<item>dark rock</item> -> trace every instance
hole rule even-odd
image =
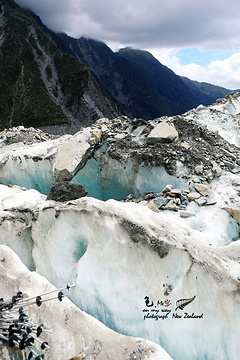
[[[159,208],[160,208],[166,204],[167,201],[168,203],[168,200],[163,196],[159,196],[157,197],[153,200],[153,201],[155,205]]]
[[[73,200],[86,196],[88,193],[85,189],[81,184],[67,181],[61,181],[59,182],[55,182],[52,186],[47,197],[47,200],[52,200],[62,202]]]
[[[151,192],[149,193],[148,193],[145,195],[143,197],[144,200],[148,200],[153,199],[157,197],[156,193]]]
[[[215,201],[210,201],[212,202],[208,202],[204,205],[206,206],[210,206],[215,205],[218,203]]]
[[[135,202],[135,203],[139,202],[139,200],[135,198],[132,194],[129,194],[124,200],[123,198],[123,202]]]

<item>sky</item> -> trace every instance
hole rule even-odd
[[[44,24],[52,30],[66,33],[70,36],[77,38],[84,36],[105,42],[114,51],[126,46],[151,52],[162,64],[167,66],[178,75],[186,76],[193,80],[202,81],[225,87],[229,89],[240,89],[240,5],[239,0],[229,0],[225,1],[211,0],[83,0],[15,0],[20,6],[29,8],[39,15]]]

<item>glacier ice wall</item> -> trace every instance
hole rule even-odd
[[[44,357],[47,360],[63,360],[72,358],[75,356],[79,358],[93,358],[96,353],[99,360],[128,359],[135,354],[144,354],[145,358],[152,360],[171,360],[170,356],[158,345],[142,339],[124,336],[116,333],[108,328],[92,317],[82,311],[65,297],[61,303],[56,299],[42,304],[40,308],[35,305],[30,306],[28,310],[29,316],[32,320],[38,324],[44,324],[44,328],[50,331],[46,338],[51,348],[45,352]],[[56,290],[46,279],[35,272],[30,272],[23,264],[13,251],[9,247],[2,245],[0,248],[0,267],[1,295],[6,299],[10,298],[19,291],[22,291],[24,298],[28,297],[32,297],[49,291]],[[18,355],[7,346],[0,347],[0,355],[1,359],[23,359],[23,355]],[[46,296],[45,298],[50,298],[53,296]]]
[[[90,154],[90,146],[88,142],[91,136],[90,128],[87,128],[75,135],[65,135],[53,140],[46,141],[29,145],[21,143],[15,143],[1,147],[0,142],[0,183],[16,185],[30,189],[35,189],[44,194],[48,193],[52,185],[55,180],[70,180],[80,168],[84,166]],[[62,173],[66,174],[70,178],[61,179]],[[14,137],[14,130],[12,136]]]
[[[4,147],[4,151],[0,152],[0,183],[5,185],[9,184],[16,185],[30,189],[35,189],[44,194],[48,193],[53,183],[56,179],[65,180],[72,180],[80,183],[88,190],[89,195],[101,200],[106,200],[113,198],[117,200],[121,200],[130,194],[137,196],[151,191],[160,192],[169,182],[175,187],[186,188],[187,186],[183,179],[168,174],[162,165],[161,167],[156,166],[146,165],[133,158],[129,158],[119,161],[108,156],[106,142],[88,161],[88,153],[84,154],[83,169],[80,165],[83,158],[79,156],[79,147],[86,144],[79,141],[85,141],[84,133],[78,133],[77,140],[72,137],[70,142],[67,136],[54,141],[15,148],[11,147]],[[69,148],[72,152],[72,159],[69,159]],[[87,152],[91,151],[88,144]],[[62,174],[66,176],[61,178]]]
[[[35,189],[43,193],[47,193],[54,181],[52,173],[52,165],[51,161],[54,147],[54,140],[52,143],[48,142],[38,144],[34,144],[30,146],[16,144],[7,146],[0,150],[0,184],[9,184],[16,185],[30,189]]]
[[[193,233],[181,227],[170,215],[169,220],[159,214],[154,215],[148,210],[143,211],[136,206],[117,205],[112,201],[107,202],[108,211],[104,214],[103,205],[94,203],[94,214],[89,210],[89,205],[85,202],[82,215],[71,210],[69,214],[65,211],[60,213],[57,221],[41,235],[41,230],[50,210],[34,224],[33,231],[34,244],[33,255],[38,273],[45,274],[56,286],[62,277],[68,281],[75,281],[78,287],[73,291],[72,298],[75,303],[111,328],[125,334],[144,337],[160,344],[176,359],[210,359],[217,355],[219,359],[234,358],[235,354],[232,343],[236,342],[236,334],[239,330],[239,292],[234,282],[240,270],[238,262],[230,265],[235,270],[231,274],[228,257],[222,254],[229,251],[233,256],[237,248],[233,246],[228,249],[211,249],[198,244],[201,240]],[[162,320],[144,319],[143,311],[146,307],[144,300],[147,295],[156,304],[157,300],[162,301],[170,300],[172,311],[167,319]],[[191,313],[203,315],[203,319],[180,319],[172,318],[177,299],[191,298],[196,295],[196,301],[191,306]],[[85,246],[88,241],[87,250],[81,258],[75,258],[76,250],[82,242]],[[164,295],[164,283],[173,289],[168,296]],[[47,260],[44,265],[40,260],[43,255]],[[122,215],[131,212],[131,217]],[[59,249],[64,248],[64,252],[59,253]]]
[[[159,192],[168,184],[172,184],[174,188],[187,188],[187,183],[182,179],[168,174],[163,166],[148,166],[142,163],[139,163],[135,158],[126,158],[119,161],[108,156],[108,154],[103,153],[103,149],[100,149],[86,164],[84,168],[80,170],[72,180],[80,183],[84,186],[91,196],[101,200],[106,200],[110,199],[121,200],[131,194],[136,197],[141,196],[148,192]],[[105,152],[106,146],[103,146]]]
[[[24,214],[28,218],[32,217],[33,221],[27,231],[33,240],[30,253],[19,254],[26,263],[32,257],[37,272],[45,276],[56,286],[60,286],[64,283],[77,283],[76,288],[72,290],[71,299],[82,309],[97,318],[111,328],[124,334],[143,337],[159,344],[176,360],[221,359],[236,359],[236,347],[239,330],[239,306],[240,294],[236,284],[240,271],[238,241],[226,246],[217,248],[205,245],[200,233],[190,229],[178,218],[168,213],[156,213],[138,204],[119,203],[113,200],[102,202],[92,198],[85,198],[63,204],[43,200],[39,197],[30,208],[23,200],[11,200],[9,195],[9,203],[5,202],[5,212]],[[191,299],[194,295],[196,299],[183,310],[175,310],[178,299]],[[155,304],[153,308],[147,307],[146,296]],[[193,313],[201,318],[184,318],[185,311],[190,317]],[[20,237],[21,246],[25,248],[24,239]],[[1,239],[7,229],[0,232]],[[162,316],[156,320],[152,314]],[[10,236],[16,239],[14,230]],[[17,189],[7,189],[15,193]],[[143,318],[148,312],[150,317]]]

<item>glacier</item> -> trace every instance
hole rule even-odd
[[[56,287],[73,283],[77,286],[71,290],[69,306],[92,318],[98,325],[89,325],[88,341],[84,340],[77,349],[76,342],[85,330],[73,320],[74,325],[67,327],[72,348],[70,357],[80,353],[87,344],[95,337],[99,342],[110,341],[110,333],[116,336],[130,336],[132,347],[129,353],[118,352],[118,359],[138,358],[161,359],[189,360],[238,359],[237,347],[240,328],[240,262],[239,231],[240,215],[240,156],[237,127],[233,132],[231,121],[238,122],[239,93],[227,97],[209,107],[196,109],[180,116],[155,119],[148,122],[138,119],[131,120],[125,117],[98,120],[95,124],[75,134],[49,138],[38,135],[29,143],[23,143],[27,131],[20,127],[0,133],[0,243],[5,252],[9,247],[15,252],[10,254],[16,263],[20,264],[19,257],[25,265],[18,265],[11,279],[18,279],[17,268],[24,268],[29,279],[33,275],[37,277],[36,284],[48,281]],[[89,196],[60,203],[46,198],[52,184],[57,181],[69,181],[78,182],[85,186]],[[154,131],[163,120],[175,127],[176,139],[169,139],[169,134]],[[141,339],[144,349],[153,348],[154,353],[136,353],[136,338]],[[48,359],[61,358],[55,347]],[[20,282],[14,280],[12,287],[15,291]],[[76,325],[80,335],[71,332]],[[2,291],[10,296],[7,285]],[[100,341],[101,325],[105,330]],[[206,117],[208,121],[207,127],[203,125]],[[30,291],[30,286],[26,285],[25,292]],[[48,323],[51,328],[52,312]],[[112,346],[106,345],[110,354]],[[13,140],[20,134],[20,141]],[[232,144],[232,133],[236,138]],[[229,125],[226,121],[229,112]]]
[[[2,184],[13,184],[30,189],[35,189],[44,194],[48,193],[54,181],[61,180],[70,180],[78,182],[85,186],[90,196],[103,200],[114,198],[120,201],[130,193],[134,193],[136,195],[159,189],[158,181],[162,187],[166,186],[169,182],[179,187],[184,186],[184,182],[168,174],[162,166],[158,167],[144,166],[144,164],[138,164],[135,159],[124,158],[121,162],[108,156],[107,151],[107,143],[104,143],[100,148],[96,150],[93,156],[88,160],[88,153],[91,153],[91,148],[87,141],[91,142],[91,133],[88,127],[86,130],[74,136],[64,136],[58,139],[43,143],[38,143],[26,146],[22,145],[20,149],[18,145],[5,146],[0,149],[0,180]],[[85,147],[82,154],[79,157],[80,148]]]
[[[46,360],[55,359],[69,359],[74,357],[74,359],[92,359],[96,356],[101,360],[109,359],[113,360],[117,358],[130,358],[135,355],[142,354],[152,360],[171,360],[171,357],[158,345],[146,340],[121,335],[109,329],[97,320],[79,309],[69,299],[65,298],[60,304],[56,299],[46,303],[36,310],[36,305],[30,306],[28,312],[33,321],[39,324],[44,323],[44,327],[48,329],[48,340],[51,345],[44,355]],[[40,293],[50,291],[56,289],[44,277],[34,272],[30,272],[12,250],[4,245],[0,245],[0,264],[1,294],[5,298],[9,298],[18,291],[21,290],[25,296],[35,296]],[[0,350],[1,359],[11,360],[16,359],[26,359],[22,351],[16,352],[11,348],[7,346],[1,345]]]
[[[33,204],[32,190],[25,190],[8,188],[3,191],[6,195],[1,200],[5,212],[15,215],[14,223],[9,224],[9,219],[3,220],[1,236],[6,232],[13,243],[19,242],[19,248],[10,243],[6,243],[20,256],[26,265],[32,264],[35,271],[45,277],[57,287],[64,283],[76,283],[77,287],[71,290],[71,299],[80,308],[104,323],[110,328],[123,334],[144,338],[159,344],[175,359],[211,359],[215,356],[220,359],[236,358],[236,337],[239,331],[239,295],[236,283],[240,271],[239,256],[239,240],[227,246],[214,247],[205,244],[200,233],[190,229],[174,215],[154,212],[142,205],[130,203],[123,203],[112,200],[104,202],[91,198],[84,198],[61,204],[44,200],[40,194]],[[171,318],[176,312],[180,316],[186,313],[175,311],[177,299],[187,299],[196,296],[196,300],[189,306],[190,314],[203,315],[203,319]],[[143,318],[147,308],[144,300],[147,295],[156,305],[158,301],[166,304],[152,307],[161,314],[167,314],[161,310],[170,310],[168,317],[164,319]],[[32,246],[25,241],[26,237],[32,240]],[[27,199],[28,195],[32,201],[30,208]],[[31,228],[25,225],[31,220]],[[4,226],[5,220],[8,224],[8,229]],[[168,294],[164,293],[169,288]]]
[[[240,108],[239,93],[231,93],[223,99],[219,99],[216,103],[210,106],[206,106],[200,105],[195,109],[191,110],[184,114],[187,119],[192,119],[202,125],[213,131],[218,131],[220,135],[232,144],[239,146],[240,145],[239,130]]]

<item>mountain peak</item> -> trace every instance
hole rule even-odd
[[[174,115],[181,114],[192,108],[196,107],[200,104],[209,105],[214,102],[217,98],[227,95],[230,91],[215,88],[212,94],[206,87],[195,86],[192,82],[188,83],[164,65],[161,64],[150,52],[130,47],[121,48],[118,52],[113,52],[107,45],[102,42],[84,37],[77,39],[71,38],[66,35],[57,38],[55,33],[54,40],[62,51],[69,53],[87,64],[106,95],[117,112],[128,116],[132,118],[136,117],[148,120],[157,117],[165,115]]]

